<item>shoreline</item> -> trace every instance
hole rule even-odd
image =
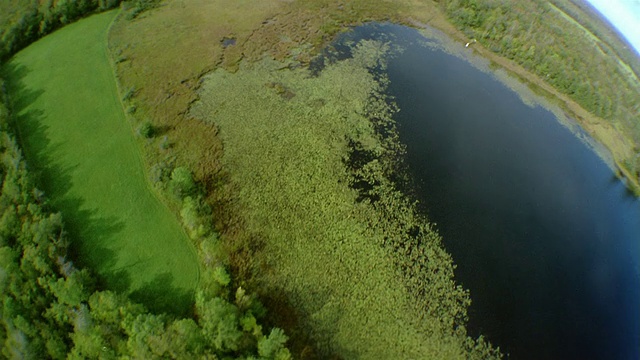
[[[471,54],[455,54],[464,56],[466,61],[473,62],[472,55],[489,62],[490,66],[496,66],[514,81],[524,85],[531,94],[522,94],[520,89],[513,89],[524,100],[532,95],[541,98],[536,103],[555,114],[558,121],[588,146],[610,167],[612,171],[636,197],[640,197],[640,178],[636,177],[621,163],[625,160],[621,154],[633,148],[632,141],[628,139],[626,135],[613,128],[607,120],[600,118],[584,109],[567,95],[562,93],[539,77],[515,62],[491,51],[478,42],[474,42],[468,48]],[[420,31],[424,30],[433,32],[434,29],[442,34],[436,40],[443,41],[449,41],[457,46],[461,46],[469,40],[459,29],[455,28],[442,13],[432,16],[426,23],[410,17],[399,23]],[[585,139],[569,125],[576,124],[584,134],[588,135],[590,139]],[[608,141],[604,140],[603,136],[615,138],[622,141],[622,145],[612,140]],[[494,69],[493,74],[500,81],[506,84],[507,80],[498,77]],[[600,134],[597,128],[603,128]],[[610,143],[624,147],[619,148]],[[603,149],[608,154],[602,154]],[[570,123],[566,123],[567,119]]]

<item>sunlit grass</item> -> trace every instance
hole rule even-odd
[[[108,12],[70,25],[35,43],[15,56],[5,67],[7,77],[11,84],[16,122],[29,163],[34,167],[53,207],[63,213],[74,242],[72,247],[77,261],[97,272],[110,288],[133,294],[134,298],[142,300],[153,309],[185,311],[191,302],[199,271],[193,248],[174,215],[156,198],[146,179],[132,128],[124,116],[106,48],[107,30],[116,13]]]

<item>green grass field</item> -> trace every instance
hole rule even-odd
[[[5,77],[9,80],[14,112],[21,142],[29,162],[54,209],[62,211],[69,232],[72,236],[76,262],[97,272],[100,280],[109,288],[128,293],[154,310],[184,312],[191,303],[193,292],[198,280],[199,268],[193,247],[174,215],[156,197],[146,180],[143,165],[132,127],[125,117],[119,97],[113,72],[107,53],[107,31],[116,13],[108,12],[74,23],[35,43],[15,56],[4,68]]]

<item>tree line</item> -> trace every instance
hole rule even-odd
[[[15,21],[6,23],[0,31],[0,61],[4,61],[36,40],[65,25],[91,14],[116,8],[121,5],[128,11],[127,17],[134,18],[144,11],[157,6],[160,0],[131,0],[127,1],[119,0],[32,0],[25,3],[24,8],[20,10],[20,14]]]
[[[78,269],[69,255],[70,238],[65,231],[62,215],[49,208],[44,193],[37,188],[20,149],[12,133],[9,99],[4,84],[0,78],[0,175],[1,179],[0,216],[0,358],[75,359],[130,357],[137,358],[201,358],[290,359],[290,354],[284,343],[289,339],[280,328],[268,330],[259,324],[267,312],[255,296],[248,294],[240,287],[235,288],[219,249],[217,236],[209,219],[210,211],[202,200],[202,195],[187,168],[169,169],[165,180],[168,188],[183,204],[181,219],[191,238],[196,244],[203,271],[190,318],[181,318],[172,314],[152,313],[143,305],[134,302],[125,295],[102,289],[89,269]],[[5,60],[31,43],[60,27],[93,13],[100,12],[122,5],[130,19],[157,5],[158,0],[69,0],[40,2],[35,0],[23,8],[18,20],[0,29],[0,61]]]
[[[174,170],[171,176],[171,187],[184,199],[183,222],[188,223],[192,239],[199,240],[198,252],[201,259],[207,258],[193,308],[193,317],[179,318],[172,314],[150,313],[143,305],[132,302],[127,296],[100,288],[90,270],[77,267],[69,255],[70,237],[66,234],[62,215],[49,209],[45,194],[36,187],[20,149],[12,134],[6,94],[2,85],[0,108],[0,266],[0,358],[53,359],[81,359],[126,357],[141,358],[211,358],[228,357],[248,359],[290,359],[290,354],[285,345],[287,338],[281,329],[266,330],[260,323],[265,314],[265,309],[256,298],[239,287],[234,290],[232,280],[220,256],[215,250],[216,234],[203,228],[209,226],[198,211],[195,187],[186,169]]]
[[[573,16],[562,9],[561,2],[555,1],[560,7],[556,7],[552,2],[533,0],[514,3],[495,0],[453,0],[439,2],[449,19],[468,36],[477,40],[495,53],[513,60],[549,83],[561,92],[568,95],[585,109],[597,116],[608,121],[631,137],[636,145],[635,155],[628,159],[620,159],[630,172],[640,177],[640,122],[638,122],[640,85],[624,71],[622,62],[608,43],[594,35],[589,24],[582,27],[567,19]],[[585,22],[586,16],[580,19]]]

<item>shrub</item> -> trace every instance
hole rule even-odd
[[[146,121],[139,127],[138,131],[139,135],[144,137],[145,138],[152,138],[155,134],[155,130],[156,130],[153,125],[150,122]]]
[[[200,212],[198,200],[188,196],[183,199],[183,205],[182,209],[180,213],[182,220],[183,224],[188,231],[190,237],[194,240],[199,239],[207,235],[207,228],[200,218]]]
[[[264,336],[258,342],[258,350],[259,354],[262,358],[269,359],[281,359],[283,360],[291,358],[289,351],[283,346],[288,339],[288,338],[280,328],[274,328],[271,332],[268,337]]]
[[[122,99],[124,101],[128,101],[132,98],[135,93],[135,89],[134,88],[130,88],[123,94]]]
[[[177,167],[172,171],[171,175],[170,184],[170,188],[176,196],[182,199],[194,193],[196,189],[196,185],[194,181],[190,171],[184,167]]]

